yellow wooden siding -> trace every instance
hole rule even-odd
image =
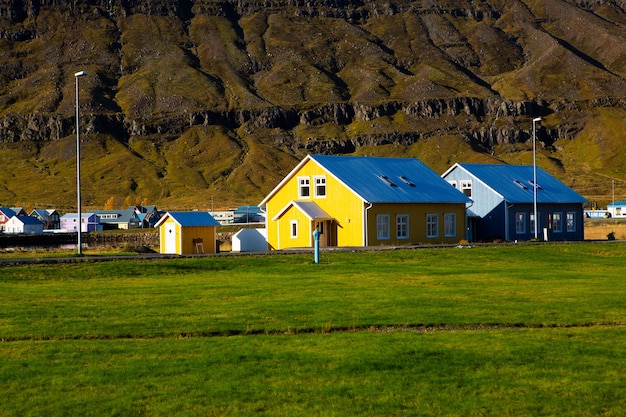
[[[312,225],[310,220],[300,211],[293,206],[283,217],[276,222],[278,226],[278,234],[279,238],[278,245],[279,248],[310,247],[312,240]],[[292,222],[297,222],[297,236],[292,236]]]
[[[182,254],[194,254],[198,253],[193,239],[202,239],[202,245],[205,253],[216,253],[216,226],[187,226],[181,228],[181,234]]]
[[[431,244],[446,243],[456,243],[465,238],[465,204],[448,204],[430,203],[428,204],[375,204],[368,212],[368,234],[370,246],[387,245]],[[377,214],[389,214],[389,239],[379,240],[377,236]],[[402,214],[408,215],[408,229],[409,233],[407,239],[398,239],[396,233],[396,216]],[[426,220],[427,214],[438,214],[438,230],[437,237],[427,237],[427,231]],[[445,236],[444,231],[445,213],[455,213],[456,219],[455,236]]]
[[[315,162],[308,160],[293,177],[286,182],[266,204],[268,216],[267,222],[268,228],[268,242],[270,249],[281,249],[292,247],[311,246],[310,236],[304,237],[300,236],[303,232],[304,219],[308,220],[298,209],[292,208],[282,216],[278,222],[272,219],[293,200],[312,201],[329,214],[336,219],[336,241],[338,246],[362,246],[364,241],[363,232],[363,204],[362,200],[333,177]],[[315,176],[326,176],[326,197],[315,197]],[[306,197],[299,197],[299,177],[308,177],[310,181],[310,195]],[[291,220],[299,220],[299,235],[298,239],[291,239],[289,227]],[[310,229],[310,225],[306,226]]]

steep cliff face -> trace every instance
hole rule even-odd
[[[206,207],[212,198],[222,205],[257,202],[306,153],[350,153],[417,156],[439,172],[457,160],[529,163],[532,118],[543,117],[537,135],[542,166],[593,200],[603,198],[612,179],[626,195],[626,147],[623,143],[626,109],[626,1],[616,0],[367,1],[290,0],[268,1],[0,0],[0,157],[12,176],[19,172],[19,185],[10,177],[1,178],[0,203],[71,206],[75,195],[71,186],[57,184],[72,179],[72,142],[75,132],[75,71],[86,70],[90,75],[79,80],[82,145],[90,151],[84,159],[86,204],[102,205],[109,197],[141,199],[172,207]]]

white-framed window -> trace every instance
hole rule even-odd
[[[535,226],[535,222],[534,213],[530,213],[529,218],[530,219],[529,223],[531,234],[533,234],[533,238],[534,236]],[[538,237],[541,232],[540,227],[539,229],[540,223],[540,213],[537,213],[538,221],[537,225],[537,229]]]
[[[390,235],[389,234],[390,218],[389,214],[379,214],[376,216],[377,234],[377,240],[388,240]]]
[[[553,212],[552,225],[552,231],[556,233],[558,233],[562,232],[562,213],[556,212],[554,214]]]
[[[310,178],[308,177],[298,177],[298,194],[299,198],[306,198],[310,197]]]
[[[396,217],[396,239],[409,239],[409,214],[397,214]]]
[[[457,181],[455,180],[448,180],[448,182],[453,188],[457,188]]]
[[[456,236],[456,213],[445,213],[444,216],[444,236],[447,237],[452,237]]]
[[[575,232],[576,230],[575,213],[573,212],[567,212],[566,217],[566,228],[567,232]]]
[[[515,213],[515,223],[516,233],[519,234],[525,234],[526,232],[526,213],[522,213],[518,212],[519,213]]]
[[[298,236],[298,221],[296,220],[291,220],[290,223],[290,237],[293,238],[297,238]]]
[[[472,197],[472,180],[461,180],[460,183],[460,191],[464,193],[467,197]]]
[[[434,238],[438,237],[438,214],[436,213],[428,213],[426,216],[426,232],[427,238]]]
[[[326,177],[324,176],[318,176],[314,177],[314,189],[315,197],[317,198],[326,196]]]

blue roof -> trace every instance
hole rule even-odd
[[[34,213],[39,216],[46,219],[49,218],[50,214],[47,210],[43,209],[33,209],[31,213],[32,216]]]
[[[241,206],[234,210],[235,215],[236,214],[245,214],[250,213],[248,214],[260,213],[262,212],[259,206]]]
[[[533,166],[494,164],[457,164],[490,187],[510,203],[524,203],[533,202]],[[537,167],[537,203],[586,203],[586,199],[539,167]]]
[[[374,203],[465,203],[471,201],[464,194],[457,190],[421,161],[414,158],[394,158],[351,156],[335,156],[309,155],[311,159],[321,165],[329,172],[367,202]]]
[[[6,216],[10,218],[11,217],[15,216],[15,211],[10,208],[2,207],[0,207],[0,212],[2,212]]]
[[[35,217],[30,216],[26,215],[27,216],[16,216],[16,218],[26,225],[42,225],[41,221]]]
[[[176,222],[181,226],[187,227],[198,226],[218,226],[221,224],[215,220],[208,212],[168,212],[161,220],[165,219],[168,215]]]

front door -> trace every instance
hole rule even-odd
[[[326,220],[320,221],[314,221],[314,229],[318,229],[320,233],[320,247],[331,246],[331,238],[330,221]]]
[[[165,233],[165,237],[164,241],[165,245],[164,251],[161,253],[170,254],[176,254],[176,243],[177,239],[176,232],[176,223],[166,223],[164,226]]]

